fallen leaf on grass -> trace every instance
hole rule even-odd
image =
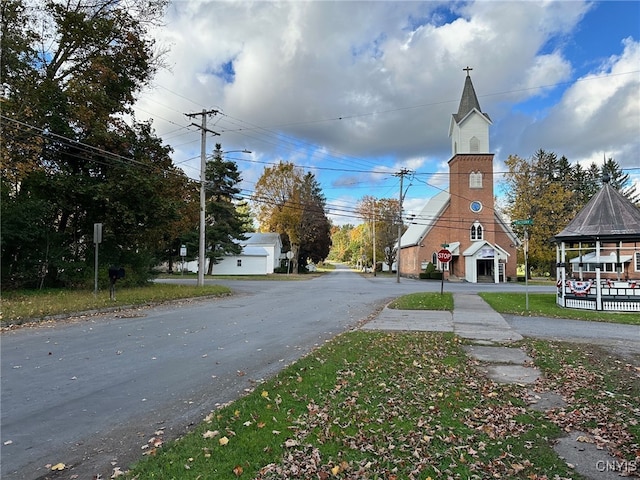
[[[222,446],[224,446],[228,444],[229,443],[229,439],[225,436],[219,439],[219,444]]]
[[[207,431],[203,433],[203,438],[207,439],[210,438],[215,438],[219,433],[219,431],[218,430],[214,431],[207,430]]]
[[[243,470],[242,466],[238,465],[236,465],[233,470],[233,473],[238,477],[242,475],[243,471]]]

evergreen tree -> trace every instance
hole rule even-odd
[[[303,179],[303,183],[301,187],[301,204],[302,212],[300,228],[301,233],[300,235],[299,268],[305,268],[308,262],[318,263],[326,259],[329,253],[331,245],[331,224],[325,213],[326,207],[326,200],[319,184],[315,177],[312,173],[307,172]]]
[[[607,174],[611,186],[619,191],[634,204],[640,204],[640,192],[636,191],[635,186],[631,183],[631,179],[628,173],[624,173],[618,164],[613,158],[609,158],[602,164],[600,171],[600,180]]]
[[[207,256],[210,260],[207,274],[211,275],[213,271],[213,265],[221,260],[224,255],[232,255],[242,253],[241,241],[247,239],[245,235],[249,221],[246,211],[238,207],[247,204],[241,201],[239,185],[242,179],[235,162],[224,159],[221,144],[216,144],[212,160],[207,161],[205,173],[206,183],[205,189],[206,207],[206,238]]]

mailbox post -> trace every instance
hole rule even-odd
[[[98,289],[98,246],[102,241],[102,231],[103,223],[94,223],[94,231],[93,240],[95,247],[94,272],[94,295],[97,295]]]
[[[124,268],[120,268],[116,266],[111,266],[108,271],[109,275],[110,285],[110,300],[114,301],[116,300],[115,293],[115,284],[117,280],[125,277],[125,272]]]

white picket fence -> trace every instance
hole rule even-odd
[[[640,281],[620,281],[602,280],[601,285],[602,310],[607,311],[636,312],[640,312]],[[564,307],[577,309],[590,310],[597,310],[596,291],[595,281],[590,288],[585,288],[585,282],[576,282],[569,280],[563,285],[558,285],[558,289],[557,304]],[[562,290],[564,290],[564,306],[563,303]],[[583,290],[587,293],[576,293]]]

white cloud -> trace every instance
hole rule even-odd
[[[291,160],[299,164],[368,171],[385,169],[391,173],[404,166],[427,173],[441,171],[451,154],[447,130],[451,114],[457,110],[464,79],[463,66],[473,66],[472,78],[483,110],[493,118],[491,145],[499,166],[510,153],[526,157],[542,147],[577,161],[612,152],[623,167],[637,166],[640,150],[638,139],[640,117],[638,37],[626,39],[615,53],[575,80],[577,66],[567,52],[593,3],[576,1],[478,2],[465,3],[356,1],[352,2],[242,1],[173,2],[166,18],[166,26],[153,33],[160,45],[171,46],[167,62],[173,67],[156,75],[156,88],[146,93],[139,103],[138,117],[153,116],[159,134],[168,132],[176,162],[195,157],[183,164],[191,177],[198,176],[200,139],[198,129],[178,130],[192,122],[182,114],[217,107],[227,116],[210,117],[208,127],[223,134],[208,143],[222,142],[224,150],[246,148],[254,152],[253,159],[263,161]],[[371,192],[389,194],[394,178],[362,173],[313,171],[326,187],[370,182]],[[263,165],[253,163],[243,175],[249,181],[255,181]],[[353,205],[361,195],[361,189],[350,189]]]
[[[605,154],[614,158],[624,167],[638,167],[638,154],[640,154],[640,93],[640,73],[637,69],[640,64],[640,43],[627,38],[624,42],[624,49],[621,55],[609,58],[598,70],[581,78],[568,88],[558,103],[550,109],[546,117],[533,122],[522,130],[521,146],[532,152],[540,148],[561,154],[575,162],[583,162],[594,157],[600,158]]]

